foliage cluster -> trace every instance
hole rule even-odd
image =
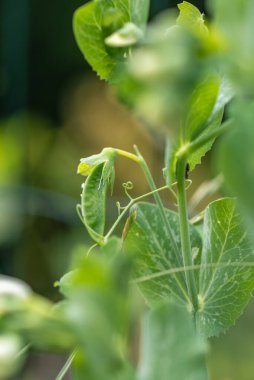
[[[78,173],[87,177],[82,187],[81,203],[76,207],[81,220],[95,244],[86,258],[82,248],[70,272],[64,275],[58,284],[65,299],[55,306],[36,295],[26,285],[2,278],[0,305],[2,340],[6,346],[5,357],[0,355],[0,371],[3,378],[18,369],[27,349],[68,351],[72,354],[57,379],[61,379],[73,363],[73,379],[160,380],[204,380],[209,378],[205,358],[208,346],[207,339],[226,331],[242,313],[250,298],[254,287],[254,258],[252,229],[254,222],[253,196],[254,182],[252,174],[254,139],[253,129],[254,63],[253,25],[254,5],[251,0],[214,0],[209,3],[211,20],[207,21],[197,8],[185,1],[178,5],[179,13],[168,11],[159,16],[147,27],[149,0],[94,0],[79,8],[74,15],[74,30],[77,42],[86,59],[102,79],[107,80],[113,87],[117,97],[128,106],[147,128],[159,134],[165,141],[165,166],[163,170],[165,186],[157,188],[144,158],[135,145],[133,153],[114,148],[105,148],[101,153],[82,159],[78,167]],[[218,170],[223,173],[226,188],[235,198],[221,198],[209,204],[202,213],[190,220],[188,216],[187,189],[191,182],[188,176],[212,147],[215,139],[224,134],[216,154]],[[113,190],[115,174],[115,161],[121,157],[132,160],[139,166],[150,188],[150,192],[133,199],[130,193],[133,185],[129,181],[123,185],[129,202],[124,206],[117,204],[118,218],[109,231],[105,232],[107,197]],[[131,332],[141,318],[142,324],[138,363],[131,359],[133,350]],[[160,195],[160,191],[167,191],[177,203],[178,213],[164,207]],[[129,213],[121,238],[113,236],[116,228]],[[138,287],[146,302],[146,308],[140,307],[139,297],[134,289]],[[155,203],[143,202],[148,195],[154,197]]]

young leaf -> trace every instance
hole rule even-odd
[[[209,77],[197,86],[192,95],[190,101],[185,122],[185,127],[187,138],[191,140],[199,135],[200,131],[204,128],[210,117],[212,113],[218,97],[220,85],[220,80],[218,76],[214,75],[210,75]]]
[[[183,1],[183,2],[177,5],[180,11],[180,14],[177,20],[178,25],[180,25],[184,27],[188,30],[195,34],[206,33],[208,32],[208,30],[204,23],[204,15],[199,11],[200,10],[190,3],[186,1]]]
[[[172,294],[182,302],[189,303],[185,278],[183,270],[179,273],[173,273],[170,275],[160,276],[161,272],[172,269],[183,268],[183,263],[181,253],[179,222],[178,215],[171,210],[165,210],[174,239],[172,241],[169,237],[158,208],[156,205],[147,203],[137,203],[136,210],[137,217],[129,227],[124,244],[124,248],[126,252],[130,252],[136,255],[136,263],[134,276],[136,280],[142,279],[139,284],[140,288],[149,304],[157,303],[161,299],[168,300]],[[193,250],[201,249],[201,240],[194,227],[190,225],[191,238]],[[157,279],[156,274],[160,274]]]
[[[126,23],[133,23],[139,28],[143,29],[148,16],[149,0],[111,0],[107,1],[101,0],[91,1],[81,7],[75,12],[73,21],[74,33],[79,47],[85,58],[102,79],[112,80],[114,71],[119,64],[125,59],[126,49],[120,49],[116,48],[110,50],[105,43],[105,39],[126,25]]]
[[[188,159],[189,167],[190,171],[195,170],[193,169],[197,166],[195,165],[201,164],[201,160],[212,147],[214,143],[215,139],[214,137],[213,139],[204,145],[199,149],[195,152],[190,155]],[[205,130],[201,135],[201,136],[205,136],[210,132],[220,127],[222,120],[224,112],[224,109],[222,108],[213,119],[211,123],[212,124],[209,124]]]
[[[254,285],[254,266],[247,266],[244,264],[254,263],[254,250],[247,238],[245,229],[241,219],[236,209],[236,203],[234,199],[227,198],[216,201],[210,204],[205,211],[203,233],[203,248],[201,262],[201,267],[199,277],[199,311],[196,315],[198,328],[201,332],[208,336],[217,335],[231,326],[240,315],[250,298]]]
[[[205,356],[207,349],[207,345],[204,339],[200,337],[197,333],[191,316],[186,309],[175,304],[171,303],[162,306],[148,313],[143,325],[143,333],[141,357],[141,361],[138,373],[137,380],[171,380],[207,380],[208,376],[205,361]]]

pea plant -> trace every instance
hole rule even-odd
[[[130,153],[117,148],[107,147],[97,154],[81,159],[77,172],[86,177],[77,209],[78,215],[94,243],[87,253],[81,246],[75,256],[72,269],[56,283],[64,298],[56,305],[33,293],[28,286],[15,280],[2,276],[0,295],[1,331],[0,342],[5,347],[4,355],[0,353],[0,375],[4,378],[19,369],[28,350],[59,351],[71,355],[55,380],[62,379],[71,367],[73,379],[107,380],[205,380],[209,378],[206,362],[208,338],[226,332],[242,313],[250,298],[254,287],[254,242],[252,234],[254,223],[254,187],[253,170],[254,132],[252,124],[254,119],[254,60],[253,27],[254,3],[250,0],[211,0],[208,5],[210,18],[206,18],[195,6],[185,1],[178,5],[178,10],[169,10],[156,17],[147,27],[150,0],[93,0],[79,8],[74,15],[74,32],[79,47],[85,58],[101,78],[109,83],[118,99],[151,131],[159,136],[165,143],[165,163],[162,172],[165,186],[157,188],[151,172],[137,145]],[[220,137],[214,157],[217,169],[223,175],[225,190],[232,197],[220,198],[207,205],[204,211],[190,219],[187,194],[192,172],[211,148],[218,137]],[[151,190],[134,198],[130,193],[134,185],[130,182],[123,184],[127,200],[124,206],[117,202],[118,217],[111,227],[105,232],[107,199],[113,191],[115,175],[115,162],[122,158],[134,161]],[[177,205],[177,212],[164,207],[161,196],[162,191]],[[134,330],[141,319],[141,331],[139,339],[134,339]],[[124,225],[121,238],[114,234],[123,221]],[[145,201],[149,196],[155,200],[151,204]],[[143,297],[145,301],[143,308],[139,297]]]

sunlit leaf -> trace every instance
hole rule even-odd
[[[209,31],[208,30],[204,23],[204,16],[199,10],[199,9],[192,4],[186,1],[181,2],[183,3],[178,4],[178,7],[180,11],[180,14],[177,20],[177,23],[182,26],[189,30],[193,33],[195,34],[206,33]]]
[[[164,305],[148,313],[144,321],[143,328],[143,335],[141,357],[141,362],[138,373],[137,380],[157,380],[159,376],[159,380],[207,380],[208,376],[205,361],[205,356],[207,349],[207,343],[197,333],[195,329],[192,317],[187,310],[172,303],[168,305]]]

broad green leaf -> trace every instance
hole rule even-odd
[[[200,337],[197,333],[191,316],[186,309],[175,304],[171,303],[162,306],[148,313],[144,321],[141,357],[141,361],[138,373],[137,380],[207,380],[208,376],[205,361],[205,355],[207,351],[207,345],[204,339]]]
[[[254,285],[254,250],[247,237],[246,231],[241,218],[236,208],[236,200],[229,198],[221,199],[210,204],[205,211],[203,233],[203,248],[201,260],[201,267],[199,277],[199,310],[196,315],[198,328],[204,334],[208,336],[217,335],[230,327],[241,314],[243,310],[250,298]],[[251,263],[249,267],[247,263]]]
[[[209,31],[208,30],[204,23],[204,15],[200,12],[198,8],[197,8],[189,2],[183,1],[182,3],[178,4],[178,7],[180,11],[180,14],[177,20],[178,25],[180,25],[184,27],[188,30],[195,34],[207,33]]]
[[[106,199],[108,187],[108,182],[103,179],[103,174],[104,168],[106,164],[102,163],[95,167],[86,180],[83,186],[81,197],[81,204],[79,207],[81,213],[81,217],[89,234],[97,243],[101,244],[103,240],[103,236],[105,225]]]
[[[218,67],[220,67],[237,87],[238,92],[248,96],[253,93],[254,85],[253,77],[254,69],[254,46],[253,42],[254,26],[253,22],[254,12],[254,2],[251,0],[237,0],[233,1],[227,0],[222,1],[218,0],[214,0],[209,2],[214,18],[214,25],[220,32],[224,39],[224,48],[223,54],[220,58]]]
[[[183,270],[179,273],[173,273],[160,276],[165,271],[179,268],[183,269],[183,263],[181,255],[181,250],[179,224],[179,219],[177,214],[172,211],[164,209],[167,217],[172,235],[172,240],[162,219],[157,205],[146,203],[140,203],[136,205],[135,211],[137,216],[129,228],[124,244],[124,251],[135,254],[136,264],[134,274],[134,278],[139,282],[139,286],[149,304],[153,304],[163,299],[167,301],[172,294],[182,302],[189,303],[189,299]],[[190,225],[190,229],[193,252],[200,250],[201,244],[200,238],[194,227]]]
[[[105,39],[123,27],[127,23],[131,23],[136,24],[139,28],[143,29],[148,16],[149,0],[99,0],[95,1],[91,1],[81,7],[75,12],[73,21],[74,29],[74,33],[79,47],[85,58],[102,79],[112,80],[116,67],[125,60],[126,50],[117,48],[111,49],[105,44]]]
[[[218,97],[220,85],[220,80],[218,76],[214,75],[211,75],[198,85],[193,92],[188,106],[187,107],[188,110],[185,122],[185,127],[187,138],[191,140],[196,137],[202,132],[210,117],[212,113],[216,103]]]

